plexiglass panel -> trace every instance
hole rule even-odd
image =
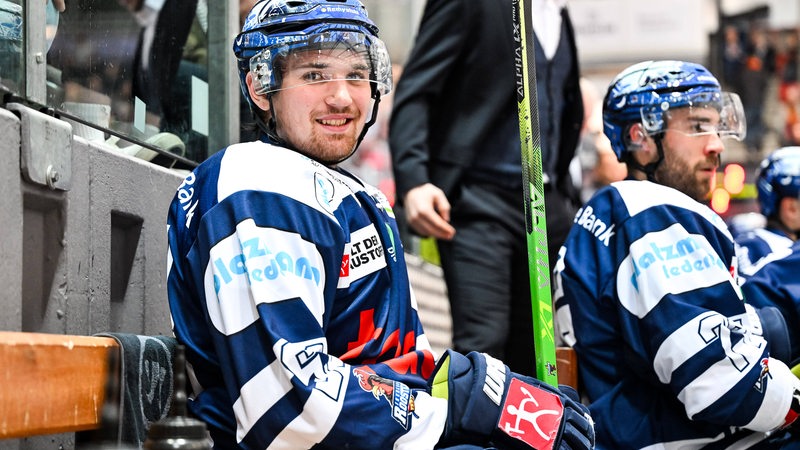
[[[0,0],[0,89],[18,94],[24,91],[24,82],[25,76],[23,61],[23,33],[22,6],[16,2],[8,0]]]
[[[102,140],[132,155],[170,166],[169,159],[143,146],[120,139],[118,135],[129,137],[196,161],[202,161],[207,155],[208,117],[208,21],[206,0],[77,0],[67,2],[66,10],[60,15],[57,32],[47,55],[48,103],[67,118],[72,115],[97,126],[99,130],[73,119],[75,133],[91,140]]]

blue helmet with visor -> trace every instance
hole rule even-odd
[[[269,94],[281,90],[281,69],[284,59],[294,52],[309,50],[341,50],[364,56],[369,65],[369,80],[373,85],[373,92],[382,95],[388,94],[392,88],[391,67],[388,53],[384,44],[378,37],[378,28],[368,17],[366,10],[359,0],[265,0],[256,4],[246,18],[242,31],[235,39],[233,48],[238,61],[238,66],[243,94],[250,99],[245,80],[248,72],[253,72],[256,94]]]
[[[272,138],[278,141],[274,121],[269,124],[264,123],[249,93],[246,81],[247,73],[252,73],[252,82],[255,94],[269,97],[284,88],[282,81],[283,71],[292,55],[302,52],[314,51],[345,58],[361,58],[365,70],[342,75],[321,71],[319,78],[308,83],[338,80],[369,81],[374,102],[371,115],[362,132],[362,137],[374,122],[380,97],[389,93],[392,88],[392,72],[388,52],[384,44],[378,37],[378,28],[368,17],[366,9],[359,0],[263,0],[253,7],[246,18],[241,32],[234,40],[233,50],[238,62],[241,89],[250,106],[260,127]]]
[[[777,214],[780,200],[785,197],[800,198],[800,147],[796,146],[778,148],[766,158],[761,163],[756,184],[761,213],[768,218]]]
[[[637,143],[631,141],[628,135],[629,126],[640,123],[644,132],[650,136],[658,136],[666,130],[671,110],[678,108],[712,108],[719,113],[719,123],[698,123],[692,135],[716,134],[722,138],[727,137],[743,140],[746,132],[746,123],[741,101],[737,94],[722,91],[718,80],[702,65],[689,62],[665,60],[661,61],[647,61],[632,65],[619,74],[611,83],[604,100],[603,115],[604,132],[611,142],[612,148],[620,161],[628,160],[629,152],[637,150]]]

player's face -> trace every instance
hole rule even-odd
[[[664,160],[656,171],[656,179],[661,183],[683,192],[698,201],[706,201],[716,179],[716,173],[724,147],[719,135],[715,132],[708,132],[709,129],[714,130],[719,121],[719,115],[713,108],[699,109],[679,108],[671,112],[667,130],[663,137]]]
[[[321,53],[314,51],[297,53],[288,58],[283,75],[281,89],[274,94],[272,103],[276,114],[277,131],[280,137],[304,154],[323,162],[338,162],[351,154],[373,106],[369,77],[370,73],[368,60],[361,54],[341,50]]]

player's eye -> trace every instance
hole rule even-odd
[[[326,75],[319,71],[308,71],[310,72],[305,72],[302,77],[303,80],[309,82],[315,82],[327,80]]]

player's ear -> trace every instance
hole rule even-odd
[[[630,126],[628,130],[628,139],[629,143],[637,146],[641,146],[645,141],[647,136],[643,129],[642,124],[636,123]]]
[[[248,72],[246,76],[246,82],[248,90],[250,97],[254,104],[264,111],[269,111],[269,102],[266,95],[262,95],[256,94],[254,89],[252,72]]]

